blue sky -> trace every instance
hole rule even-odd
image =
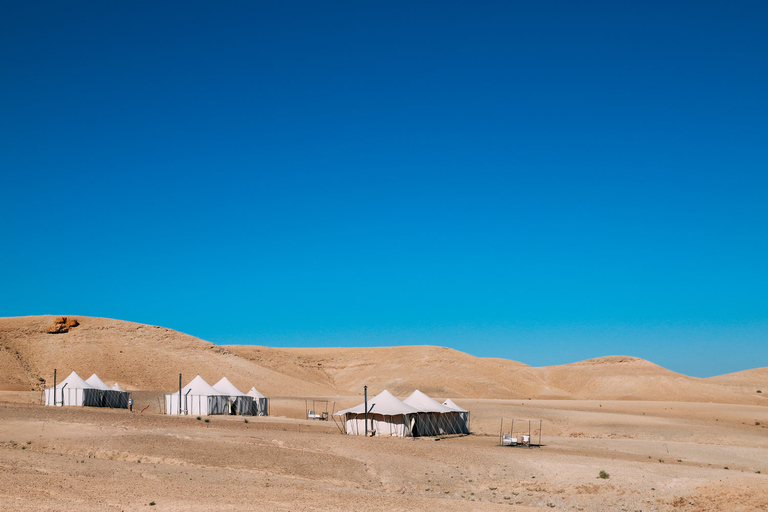
[[[688,375],[707,376],[768,365],[768,37],[764,2],[603,2],[418,2],[288,2],[278,5],[196,2],[16,2],[0,7],[0,179],[0,316],[59,314],[102,316],[166,326],[218,343],[294,346],[443,345],[479,356],[506,357],[539,366],[615,354],[634,355]]]

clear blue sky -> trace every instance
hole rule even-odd
[[[480,356],[506,357],[539,366],[615,354],[639,356],[688,375],[707,376],[768,365],[768,5],[764,2],[242,2],[4,2],[0,11],[0,316],[63,314],[101,316],[162,325],[218,343],[294,346],[445,345]]]

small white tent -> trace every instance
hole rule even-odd
[[[128,392],[120,386],[119,383],[116,382],[111,388],[113,390],[123,392]]]
[[[452,400],[448,399],[442,404],[451,409],[454,413],[453,421],[456,429],[459,431],[455,433],[470,434],[470,413],[468,410],[464,409],[457,405]]]
[[[454,434],[451,417],[454,411],[418,390],[415,390],[409,397],[404,400],[405,403],[413,407],[419,411],[418,418],[413,434],[415,436],[434,436],[439,435]]]
[[[266,397],[253,387],[252,387],[250,391],[246,394],[253,398],[253,408],[251,413],[252,415],[265,416],[269,415],[269,399]]]
[[[73,406],[96,405],[98,402],[98,394],[94,388],[80,377],[74,370],[68,377],[59,383],[53,388],[45,389],[45,404],[51,406]]]
[[[238,389],[224,376],[220,381],[213,385],[213,388],[223,393],[228,396],[228,404],[229,414],[238,415],[250,415],[253,407],[253,398],[244,394]]]
[[[203,379],[198,375],[188,384],[181,391],[181,397],[178,392],[165,395],[166,414],[176,415],[180,414],[201,415],[228,414],[228,398],[225,394],[218,391],[211,386]]]
[[[95,374],[84,381],[98,391],[98,404],[85,404],[88,405],[97,405],[102,407],[121,408],[128,408],[128,404],[129,392],[115,390],[109,387]]]
[[[368,431],[377,435],[385,435],[403,437],[408,437],[412,435],[412,429],[415,425],[418,410],[404,403],[385,390],[378,395],[368,400],[369,413],[368,418]],[[355,407],[337,412],[334,416],[342,416],[345,424],[346,433],[354,435],[365,435],[366,430],[365,419],[365,402]]]

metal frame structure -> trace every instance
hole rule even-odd
[[[511,446],[538,447],[542,447],[541,438],[543,421],[539,419],[507,418],[501,418],[499,436],[499,446]],[[522,431],[515,434],[515,422],[525,422],[528,428],[526,433]],[[510,422],[509,434],[505,434],[504,429],[505,420]],[[509,435],[510,443],[504,443],[504,436]],[[536,436],[536,431],[538,431],[538,443],[532,442]],[[538,421],[538,428],[532,427]],[[510,440],[516,440],[513,442]]]

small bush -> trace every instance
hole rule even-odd
[[[760,424],[760,422],[756,421],[755,424],[757,426],[761,425]]]
[[[762,393],[762,391],[760,390],[755,391],[758,393]]]
[[[724,468],[725,470],[729,470],[729,467],[725,466]]]
[[[244,419],[244,423],[247,424],[248,424],[249,420],[248,422],[248,419]]]
[[[608,473],[603,470],[602,469],[599,473],[599,478],[603,479],[607,479],[611,476]]]
[[[149,503],[149,506],[154,506],[157,504],[153,501]]]
[[[198,417],[197,415],[196,420],[200,421],[202,419],[199,415]]]
[[[203,421],[206,423],[209,423],[210,421],[211,420],[207,418]]]

